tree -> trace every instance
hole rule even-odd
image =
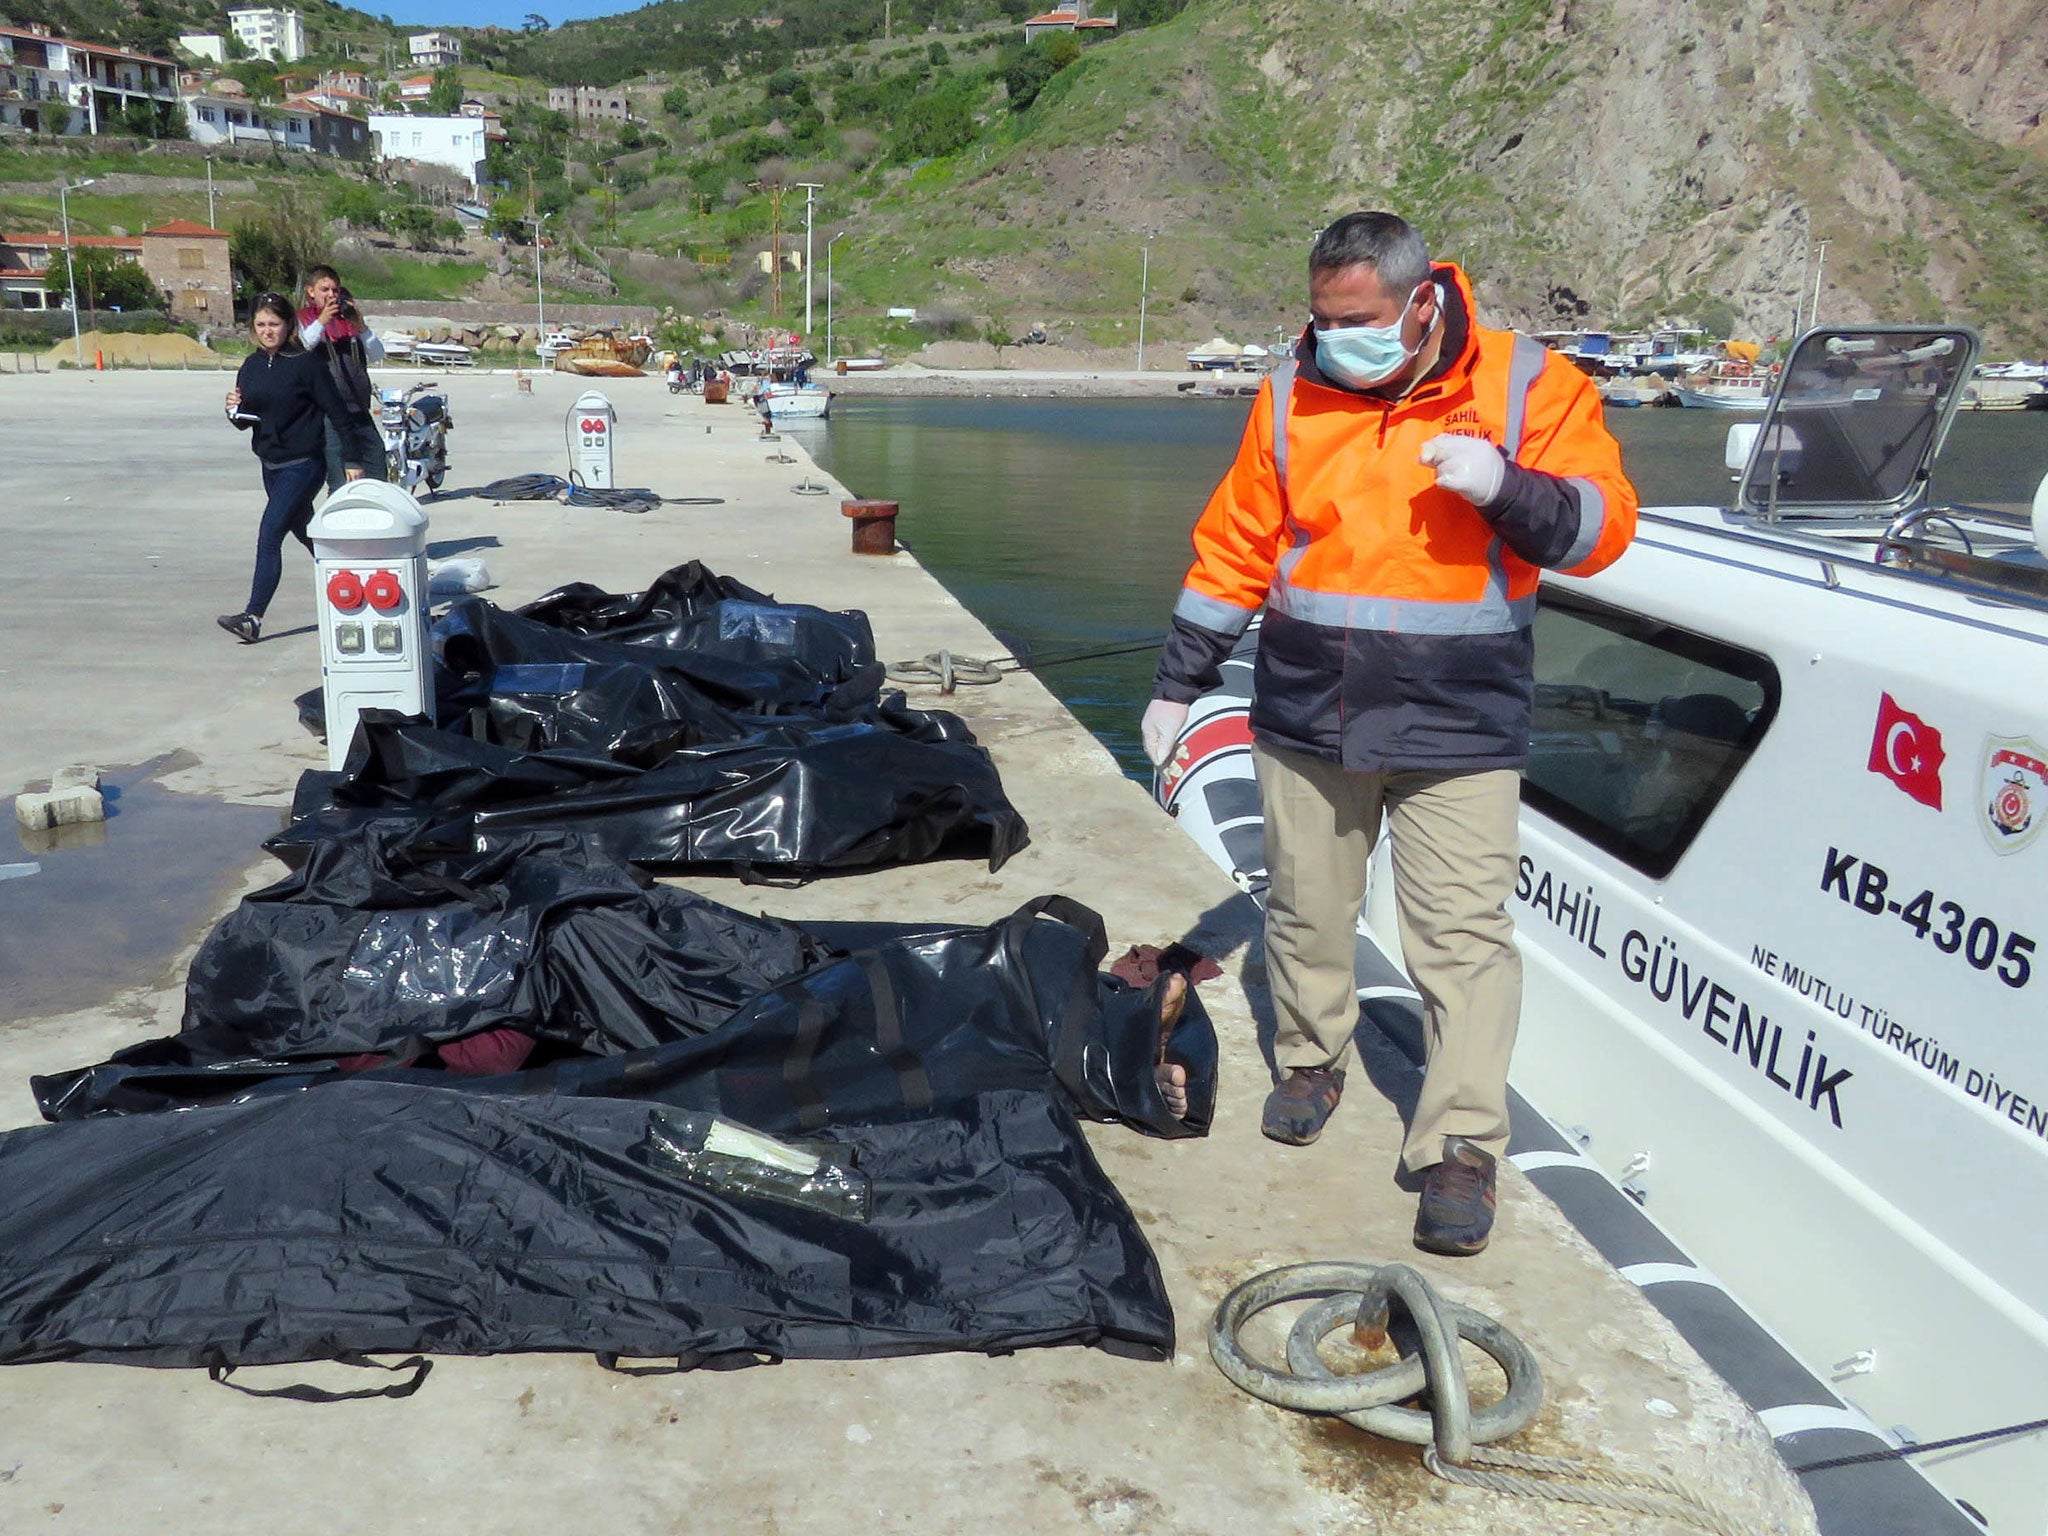
[[[415,249],[426,249],[433,243],[437,216],[431,208],[420,204],[402,204],[388,211],[385,220],[386,226],[392,233],[405,239]]]
[[[1007,60],[1001,76],[1007,92],[1011,109],[1018,112],[1026,110],[1055,75],[1079,59],[1080,46],[1071,34],[1057,33],[1040,39],[1029,47],[1017,50]]]
[[[72,108],[62,101],[51,101],[44,104],[41,111],[41,119],[44,130],[53,136],[63,136],[68,130],[72,120]]]
[[[459,72],[452,67],[445,67],[434,72],[432,84],[424,101],[424,113],[430,116],[454,116],[462,104],[462,84]]]
[[[237,222],[231,232],[230,261],[250,294],[277,291],[291,297],[298,291],[300,275],[310,267],[327,260],[327,246],[322,219],[294,188],[277,191],[263,211]]]
[[[690,116],[691,108],[688,93],[682,86],[669,88],[661,97],[661,107],[664,112],[678,118],[686,118]]]
[[[965,94],[955,89],[921,94],[910,101],[899,116],[891,157],[901,162],[943,157],[964,147],[974,139],[976,131],[971,106]]]
[[[329,218],[339,219],[356,228],[378,227],[382,221],[382,201],[374,187],[358,182],[344,182],[336,187],[327,198],[325,212]]]
[[[928,61],[934,68],[944,68],[949,62],[949,54],[943,42],[938,40],[933,40],[929,45],[927,52]]]
[[[72,247],[69,270],[63,253],[57,252],[45,275],[45,292],[59,301],[69,297],[73,277],[84,309],[113,308],[125,310],[162,308],[163,299],[140,265],[113,251],[98,247]]]
[[[522,33],[531,34],[544,33],[550,30],[550,24],[546,18],[538,13],[526,13],[520,27]]]
[[[530,227],[527,223],[525,206],[516,197],[508,195],[497,198],[490,206],[490,211],[482,229],[486,236],[524,242]]]
[[[1001,366],[1003,350],[1015,344],[1008,321],[1000,315],[991,315],[983,327],[982,340],[992,347],[996,353],[997,367]]]
[[[769,97],[791,97],[803,84],[802,77],[794,69],[782,68],[771,74],[766,82],[766,90]]]

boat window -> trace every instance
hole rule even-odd
[[[1767,658],[1546,585],[1535,623],[1535,690],[1530,757],[1523,788],[1523,802],[1646,874],[1660,879],[1670,872],[1759,742],[1774,715],[1779,695],[1776,670]]]
[[[1781,390],[1744,477],[1739,499],[1749,510],[1785,514],[1904,506],[1918,499],[1961,385],[1968,379],[1976,350],[1972,333],[1918,328],[1893,331],[1853,328],[1840,331],[1815,331],[1802,339],[1787,365]]]

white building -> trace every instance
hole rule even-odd
[[[448,34],[437,31],[411,36],[409,40],[412,62],[417,67],[435,69],[457,65],[461,62],[462,50],[460,39]]]
[[[178,47],[194,57],[206,59],[216,64],[226,63],[224,42],[220,34],[189,34],[180,36],[175,40]]]
[[[170,60],[54,36],[47,26],[16,27],[0,25],[0,126],[47,132],[60,115],[69,134],[92,134],[111,130],[136,104],[145,103],[161,118],[178,100],[178,66]]]
[[[484,175],[486,129],[482,120],[474,118],[371,114],[369,124],[380,161],[410,161],[447,167],[466,177],[474,187]]]
[[[231,8],[227,13],[230,27],[234,34],[255,56],[281,62],[295,61],[307,53],[302,17],[298,11],[263,7]]]

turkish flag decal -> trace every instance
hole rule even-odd
[[[1942,788],[1940,772],[1945,756],[1939,731],[1896,703],[1888,692],[1882,694],[1868,761],[1869,771],[1883,775],[1914,800],[1939,811],[1942,807]]]

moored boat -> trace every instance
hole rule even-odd
[[[1515,1161],[1747,1398],[1795,1468],[1865,1453],[1877,1461],[1806,1476],[1824,1531],[1858,1536],[2039,1535],[2048,1503],[2048,1437],[1998,1431],[2041,1419],[2048,1345],[2048,1072],[2039,941],[2048,923],[2048,481],[2032,516],[1929,502],[1929,471],[1968,378],[1976,339],[1961,328],[1837,327],[1801,339],[1764,421],[1731,432],[1732,506],[1646,509],[1635,547],[1596,578],[1544,577],[1537,616],[1534,730],[1523,795],[1521,879],[1511,905],[1528,976],[1515,1067]],[[1245,720],[1255,628],[1190,720],[1158,791],[1163,804],[1251,892],[1264,890],[1261,818]],[[1414,1035],[1419,1016],[1402,967],[1384,839],[1361,923],[1359,990],[1367,1018],[1396,1040]],[[1887,1451],[1975,1435],[1919,1469]]]
[[[1706,368],[1680,376],[1671,386],[1671,392],[1683,407],[1761,412],[1768,403],[1774,379],[1773,371],[1753,361],[1737,358],[1723,358]]]

